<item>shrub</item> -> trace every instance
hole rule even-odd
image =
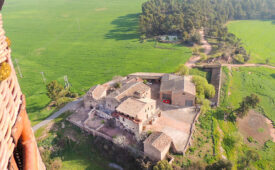
[[[179,73],[181,75],[188,75],[189,73],[189,68],[183,64],[179,65],[179,66],[176,71],[176,73]]]
[[[140,37],[140,41],[141,43],[146,42],[146,35],[142,34]]]
[[[202,103],[201,110],[201,114],[205,114],[207,111],[211,109],[210,105],[210,101],[206,99],[204,99]]]
[[[223,148],[224,148],[227,154],[230,154],[235,147],[237,143],[237,140],[235,136],[230,135],[226,135],[223,139],[222,144],[223,144]]]
[[[202,62],[203,60],[207,60],[208,56],[204,53],[200,53],[201,58]]]
[[[247,139],[249,143],[252,143],[253,141],[253,139],[250,135]]]
[[[191,36],[191,41],[195,43],[200,44],[201,40],[201,35],[197,32],[195,33]]]
[[[200,54],[199,51],[199,47],[198,46],[194,46],[192,50],[192,54],[195,55],[199,55]]]
[[[3,62],[0,66],[0,82],[6,79],[10,76],[11,72],[11,67],[7,62]]]
[[[56,101],[56,106],[62,106],[64,104],[72,101],[72,99],[67,97],[60,97],[62,98],[58,98]]]
[[[204,159],[205,162],[209,164],[210,163],[214,162],[215,160],[215,158],[209,154],[205,154]]]
[[[215,94],[215,87],[213,85],[209,84],[204,87],[205,89],[205,97],[209,99],[214,98]]]
[[[50,98],[54,101],[55,101],[59,98],[66,95],[67,93],[62,85],[55,80],[46,85],[47,90],[47,94],[49,98]]]
[[[172,166],[169,164],[167,160],[161,160],[163,161],[159,161],[153,168],[153,170],[173,170]]]
[[[244,63],[245,59],[244,61],[244,56],[241,54],[237,54],[237,56],[236,54],[234,58],[239,62],[242,63]]]
[[[195,153],[193,152],[197,149],[194,147],[190,147],[189,150],[190,153]]]
[[[232,163],[228,160],[219,160],[219,161],[207,166],[206,169],[207,170],[222,170],[220,169],[225,170],[231,170],[232,168]]]
[[[115,83],[114,87],[116,88],[120,88],[122,85],[122,84],[118,82],[119,83]]]

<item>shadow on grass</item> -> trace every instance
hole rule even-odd
[[[271,76],[274,80],[275,78],[275,74],[271,74]]]
[[[109,31],[105,36],[106,39],[124,40],[128,40],[135,39],[139,38],[138,23],[139,25],[139,13],[135,13],[137,14],[130,14],[123,16],[118,17],[118,18],[111,22],[111,24],[116,26],[115,29]]]

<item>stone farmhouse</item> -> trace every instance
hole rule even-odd
[[[194,84],[192,83],[191,76],[183,76],[185,77],[170,74],[166,74],[161,78],[160,95],[160,99],[163,100],[168,100],[170,101],[172,105],[181,106],[193,106],[195,105],[195,101],[196,91]]]
[[[161,160],[165,158],[165,156],[171,147],[179,151],[179,153],[183,153],[188,144],[191,124],[193,124],[197,113],[195,107],[194,108],[196,92],[195,86],[192,82],[192,77],[188,76],[180,76],[172,74],[154,73],[135,73],[129,75],[126,77],[113,80],[102,85],[97,85],[91,88],[84,97],[84,106],[85,110],[89,111],[89,115],[90,119],[82,122],[89,122],[91,119],[90,125],[93,126],[91,117],[93,117],[93,113],[98,116],[104,119],[110,119],[115,120],[116,127],[125,130],[136,137],[144,135],[146,131],[152,131],[152,133],[144,142],[144,154],[153,160]],[[103,124],[95,129],[97,130],[103,127]],[[173,109],[171,113],[168,113],[169,109]],[[166,109],[162,110],[165,105]],[[83,125],[83,127],[87,127],[87,125]]]
[[[135,134],[141,134],[143,129],[143,125],[145,125],[153,116],[156,112],[156,101],[152,99],[148,98],[128,98],[123,102],[116,108],[116,112],[115,114],[117,115],[118,119],[123,126],[134,133]]]

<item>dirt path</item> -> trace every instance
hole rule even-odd
[[[245,64],[223,64],[220,66],[226,66],[231,68],[232,67],[264,67],[268,68],[275,69],[275,66],[268,65],[264,64],[253,64],[247,63]]]
[[[202,28],[199,32],[199,33],[201,37],[201,42],[202,46],[200,47],[204,48],[204,53],[207,55],[211,52],[212,48],[210,44],[205,40],[205,36],[204,31]],[[202,57],[195,55],[197,56],[193,56],[188,60],[190,61],[187,61],[185,65],[190,68],[194,66],[196,62],[197,63],[200,59]]]
[[[32,128],[34,132],[40,128],[46,125],[51,122],[51,121],[59,116],[63,113],[67,111],[75,109],[79,102],[83,100],[84,99],[80,98],[75,101],[69,103],[62,108],[58,111],[54,113],[54,114],[47,118],[43,121],[34,126],[32,127],[34,128]]]
[[[212,46],[205,40],[205,36],[204,31],[202,28],[199,32],[199,33],[201,36],[202,49],[203,47],[205,49],[204,53],[207,55],[211,52],[212,48]]]

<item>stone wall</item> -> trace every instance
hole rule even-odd
[[[151,144],[145,143],[144,144],[144,155],[155,161],[161,160],[161,155],[160,151],[159,151],[153,147],[152,146]]]
[[[181,106],[186,106],[186,101],[189,100],[193,102],[193,103],[192,107],[195,103],[195,96],[188,93],[179,92],[176,92],[172,93],[172,105]]]
[[[191,143],[193,139],[192,136],[195,131],[195,127],[196,129],[195,124],[196,123],[199,117],[200,113],[200,110],[195,117],[193,121],[190,129],[190,133],[188,134],[190,134],[186,143],[183,154],[185,153],[187,149],[191,146]]]
[[[121,116],[119,116],[119,120],[121,124],[122,124],[124,128],[137,135],[141,133],[142,131],[142,127],[141,123],[138,124],[134,122],[133,121],[128,119],[129,118],[125,118]]]

